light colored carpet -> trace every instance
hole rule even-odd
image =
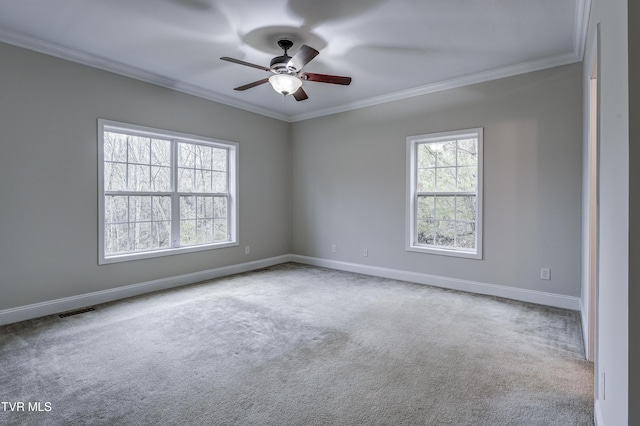
[[[0,327],[0,402],[25,402],[25,412],[0,411],[1,425],[379,425],[593,425],[593,365],[584,360],[578,314],[574,312],[290,263],[267,269],[98,306],[95,311],[65,318],[53,316]],[[29,412],[27,402],[50,402],[51,411]]]

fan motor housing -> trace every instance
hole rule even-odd
[[[282,55],[272,59],[270,65],[270,69],[274,72],[279,74],[284,73],[288,73],[288,69],[287,65],[291,59],[291,57],[287,55]]]

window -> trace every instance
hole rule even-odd
[[[99,264],[108,263],[237,245],[237,144],[213,139],[104,120],[98,120],[99,158]]]
[[[483,128],[465,130],[433,134],[411,136],[407,138],[407,224],[406,249],[412,251],[482,259],[482,166]]]

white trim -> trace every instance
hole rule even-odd
[[[581,323],[581,328],[583,340],[583,344],[585,353],[585,358],[589,361],[593,362],[593,354],[589,354],[589,331],[587,323],[589,318],[587,309],[584,304],[585,300],[583,296],[579,300],[579,311]]]
[[[98,261],[100,265],[208,250],[239,246],[238,231],[239,218],[238,213],[238,188],[239,166],[238,155],[239,143],[208,137],[120,122],[98,118],[98,125],[98,228]],[[148,251],[134,252],[127,252],[119,254],[107,255],[105,251],[105,211],[104,200],[105,196],[104,179],[104,134],[108,131],[116,131],[131,135],[139,134],[144,137],[156,137],[171,141],[173,152],[171,156],[172,190],[166,193],[144,193],[136,191],[116,191],[120,194],[127,195],[170,195],[172,199],[172,217],[171,222],[173,241],[170,247],[162,249],[156,248]],[[177,239],[179,218],[177,214],[179,210],[177,202],[177,166],[176,141],[194,144],[204,144],[215,147],[224,148],[228,154],[228,193],[222,194],[227,196],[228,226],[228,240],[206,244],[180,246]]]
[[[161,290],[192,284],[198,282],[254,270],[279,264],[289,262],[290,254],[275,257],[202,271],[176,276],[100,291],[13,308],[0,311],[0,325],[8,324],[58,313],[122,299]]]
[[[406,210],[405,241],[405,250],[414,252],[467,258],[479,260],[483,260],[483,144],[483,127],[458,130],[427,134],[415,135],[406,137],[406,197],[405,206]],[[466,138],[472,138],[477,140],[476,189],[472,194],[476,197],[476,238],[474,250],[463,250],[459,248],[449,248],[435,245],[427,246],[417,244],[416,218],[417,214],[416,196],[420,194],[417,190],[417,177],[418,169],[416,148],[418,144],[458,140]],[[449,195],[467,195],[460,191],[452,191]],[[456,170],[459,167],[456,160]],[[438,195],[438,190],[432,194]]]
[[[496,296],[526,302],[574,310],[579,310],[579,298],[574,297],[465,280],[400,270],[290,254],[233,265],[232,265],[135,284],[48,301],[7,309],[0,311],[0,325],[8,324],[99,304],[119,300],[152,292],[186,285],[263,268],[289,262],[293,262],[380,277],[475,293]],[[596,400],[596,413],[600,412]]]
[[[60,45],[0,29],[0,41],[9,44],[135,79],[254,113],[287,122],[295,122],[362,108],[418,96],[536,71],[570,64],[582,61],[580,51],[584,52],[584,42],[582,38],[586,38],[586,23],[576,23],[573,52],[524,63],[507,66],[400,91],[329,108],[298,114],[289,115],[277,112],[187,83],[178,82],[172,79],[91,54],[70,49]],[[581,13],[588,20],[588,7],[582,7],[582,3],[586,1],[590,4],[590,0],[576,0],[576,21]]]
[[[579,311],[580,299],[576,297],[524,289],[446,277],[427,274],[373,266],[298,255],[291,255],[291,261],[299,263],[374,276],[411,282],[473,293],[488,295],[526,302]]]
[[[605,426],[605,423],[602,416],[602,411],[601,407],[600,402],[599,400],[596,400],[594,406],[594,420],[595,426]]]
[[[576,9],[574,33],[574,54],[582,60],[585,53],[589,19],[591,7],[591,0],[576,0]]]
[[[429,84],[384,95],[374,97],[339,106],[290,116],[288,122],[295,122],[372,106],[451,89],[458,88],[499,79],[580,62],[583,58],[576,56],[573,52],[543,59],[499,68]]]
[[[145,82],[226,105],[283,121],[289,121],[289,116],[239,100],[187,83],[181,82],[125,64],[121,63],[92,54],[75,50],[56,44],[5,30],[0,29],[0,41],[9,44],[59,58]]]

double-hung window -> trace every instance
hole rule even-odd
[[[99,260],[101,264],[237,245],[237,144],[203,137],[104,120],[98,120],[99,158]]]
[[[407,137],[407,222],[406,249],[412,251],[482,259],[482,180],[483,128],[476,128],[458,131],[413,136]]]

